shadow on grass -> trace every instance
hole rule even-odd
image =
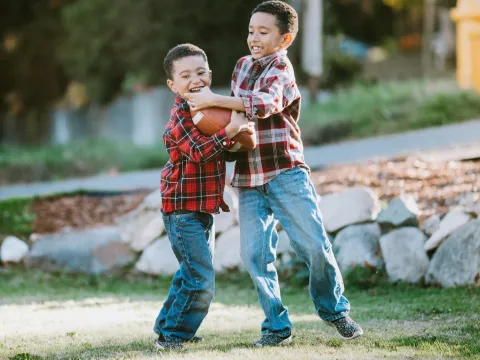
[[[255,335],[247,332],[237,333],[230,333],[226,332],[219,338],[218,334],[208,333],[205,335],[206,339],[203,343],[189,344],[183,349],[160,351],[156,350],[154,346],[154,338],[136,340],[126,343],[121,341],[117,342],[113,341],[108,344],[97,346],[88,342],[84,342],[74,345],[68,345],[69,349],[64,351],[52,351],[41,356],[29,353],[21,353],[11,356],[8,360],[37,360],[64,359],[75,360],[95,358],[95,359],[110,358],[129,359],[140,355],[149,356],[163,355],[188,354],[213,351],[216,352],[227,353],[236,349],[245,349],[254,348],[252,341],[245,340],[245,335],[251,336],[253,341]]]

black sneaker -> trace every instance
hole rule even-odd
[[[183,349],[185,346],[183,341],[173,341],[165,339],[163,335],[161,333],[155,343],[155,346],[156,350],[160,351],[169,350],[176,350]]]
[[[194,336],[188,341],[194,343],[203,342],[204,340],[204,338],[200,336],[194,335],[196,336]]]
[[[357,338],[363,334],[363,329],[352,319],[348,316],[339,319],[332,322],[325,321],[328,325],[336,328],[338,332],[340,337],[345,340],[351,340]]]
[[[284,337],[279,336],[274,334],[265,334],[267,335],[262,335],[260,339],[253,343],[256,347],[275,346],[286,345],[290,344],[292,341],[292,336],[291,334]]]

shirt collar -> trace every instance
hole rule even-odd
[[[189,106],[186,99],[177,94],[175,100],[175,106],[180,110],[189,110]]]

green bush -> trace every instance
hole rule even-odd
[[[31,234],[34,221],[35,221],[35,216],[32,209],[32,199],[12,199],[10,200],[0,201],[0,233],[26,238]]]
[[[480,117],[480,96],[474,93],[466,91],[434,92],[427,93],[421,82],[395,82],[371,86],[365,85],[358,85],[346,90],[339,91],[329,100],[321,104],[315,104],[303,110],[301,115],[300,126],[303,132],[302,136],[306,145],[318,145],[347,139],[367,137],[447,124],[474,119]]]
[[[26,148],[0,148],[0,179],[9,182],[17,182],[46,181],[78,176],[86,176],[113,169],[120,171],[130,171],[142,169],[161,168],[169,158],[162,143],[146,148],[135,146],[131,144],[104,140],[77,141],[67,145],[57,146],[49,146]]]
[[[355,81],[359,76],[362,73],[363,67],[362,63],[354,57],[347,54],[344,54],[338,51],[333,51],[326,54],[324,58],[324,70],[320,82],[320,88],[332,89],[341,86],[349,85]]]

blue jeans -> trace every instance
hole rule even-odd
[[[342,277],[332,250],[331,244],[324,228],[320,211],[317,202],[317,194],[306,170],[298,166],[284,172],[266,184],[258,187],[239,189],[239,206],[241,237],[241,253],[242,259],[254,283],[260,303],[267,317],[262,324],[262,334],[274,334],[282,336],[290,334],[292,326],[288,314],[288,309],[282,304],[277,273],[274,265],[278,236],[275,228],[278,220],[285,230],[290,240],[291,245],[298,257],[306,263],[310,272],[309,286],[311,299],[320,318],[327,321],[333,321],[347,315],[350,308],[349,302],[343,295],[344,287]]]
[[[155,322],[154,330],[158,335],[162,334],[167,340],[176,341],[186,341],[192,338],[196,333],[207,313],[215,291],[215,277],[213,263],[213,259],[215,240],[214,219],[213,215],[200,212],[179,212],[163,216],[166,231],[174,253],[181,266],[174,276],[168,296]]]

